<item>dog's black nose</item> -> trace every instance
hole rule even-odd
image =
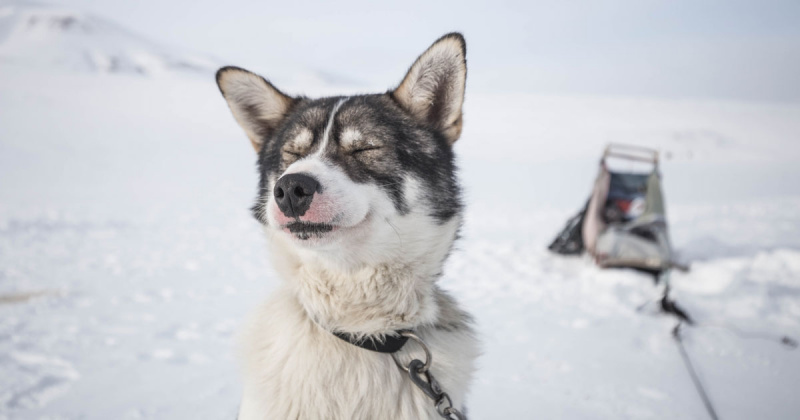
[[[276,183],[273,193],[278,206],[282,213],[288,217],[300,217],[310,208],[314,193],[318,191],[320,185],[318,181],[309,175],[299,173],[283,175]]]

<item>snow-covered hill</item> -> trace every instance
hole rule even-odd
[[[102,18],[70,8],[25,2],[0,3],[0,64],[31,66],[43,68],[56,68],[103,73],[126,73],[150,75],[173,71],[208,72],[215,70],[219,65],[211,59],[198,54],[185,53],[151,41]]]

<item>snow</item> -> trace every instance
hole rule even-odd
[[[693,270],[673,275],[674,296],[703,326],[683,330],[686,346],[722,419],[795,419],[800,409],[800,352],[778,342],[782,336],[800,337],[800,107],[789,104],[670,100],[648,98],[473,94],[468,87],[464,136],[456,143],[468,205],[465,229],[441,281],[475,316],[484,345],[468,407],[472,418],[659,419],[707,419],[671,335],[676,320],[656,313],[658,290],[647,276],[623,270],[600,270],[585,258],[560,257],[547,252],[546,245],[587,197],[602,147],[609,141],[636,143],[662,150],[665,193],[674,245]],[[154,77],[71,69],[43,61],[32,65],[0,62],[0,419],[89,419],[234,418],[240,391],[233,342],[240,322],[279,282],[269,266],[264,237],[248,210],[256,190],[255,155],[230,114],[211,77],[168,71]],[[282,90],[311,94],[352,93],[321,79],[300,79]],[[19,16],[1,7],[0,19]]]
[[[155,43],[95,16],[70,9],[25,2],[13,2],[0,5],[0,59],[8,64],[49,68],[55,66],[76,71],[88,71],[104,73],[127,73],[147,75],[159,74],[169,71],[211,72],[218,66],[213,59],[196,54],[186,54]]]

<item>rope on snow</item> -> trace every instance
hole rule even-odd
[[[696,388],[702,399],[706,409],[708,412],[712,420],[720,420],[707,393],[699,378],[687,351],[686,350],[681,336],[680,329],[683,323],[681,320],[673,330],[672,334],[676,341],[685,365]]]

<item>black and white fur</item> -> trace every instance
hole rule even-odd
[[[399,87],[383,94],[315,99],[288,96],[260,76],[236,67],[220,68],[216,80],[233,114],[257,151],[260,176],[259,194],[253,211],[269,238],[274,264],[285,282],[256,313],[243,331],[244,390],[239,419],[439,419],[430,400],[398,369],[391,356],[359,348],[332,335],[334,330],[377,341],[399,330],[413,330],[427,343],[433,354],[432,372],[458,408],[462,410],[479,348],[468,315],[436,284],[462,221],[462,207],[452,147],[460,135],[466,74],[465,45],[462,35],[453,32],[439,39],[415,61]],[[410,341],[398,355],[400,360],[425,357],[420,348]]]

